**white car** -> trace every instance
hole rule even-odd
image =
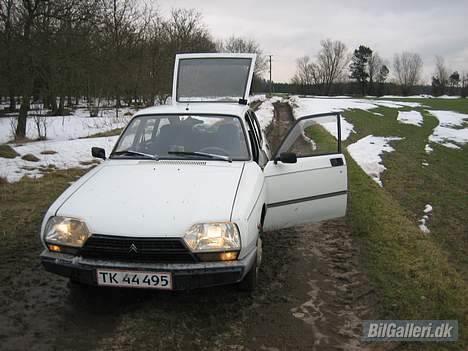
[[[251,290],[256,286],[258,268],[262,259],[262,231],[277,229],[344,216],[347,202],[347,165],[340,146],[339,115],[335,113],[304,117],[296,121],[272,158],[256,116],[247,104],[255,61],[255,54],[184,54],[176,57],[171,105],[153,107],[139,111],[128,124],[107,160],[104,149],[93,148],[92,155],[106,160],[68,188],[49,208],[43,221],[40,237],[45,249],[40,256],[46,270],[68,277],[73,281],[97,286],[152,288],[175,290],[239,283],[240,287]],[[338,137],[331,143],[318,146],[324,130],[334,124],[338,127]]]

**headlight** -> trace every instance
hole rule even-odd
[[[45,230],[44,238],[49,247],[53,247],[61,245],[71,247],[82,247],[85,242],[88,238],[90,234],[86,225],[83,221],[67,217],[55,216],[56,217],[51,217],[47,223]],[[53,251],[59,251],[58,249]]]
[[[230,222],[223,223],[217,223],[195,224],[186,232],[184,239],[190,249],[194,252],[212,252],[227,251],[240,250],[241,246],[239,231],[236,225]]]

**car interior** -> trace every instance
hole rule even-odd
[[[134,137],[131,143],[130,149],[155,155],[164,156],[168,155],[168,152],[200,152],[214,154],[224,156],[228,156],[234,160],[247,160],[249,155],[243,130],[240,123],[236,118],[216,117],[206,117],[190,116],[182,118],[180,117],[142,117],[139,124],[135,119],[134,123],[138,123],[136,130],[130,126],[128,130]],[[121,146],[123,147],[125,136],[124,134]]]

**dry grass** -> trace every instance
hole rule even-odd
[[[12,147],[7,144],[0,144],[0,157],[7,158],[14,158],[20,155],[12,148]]]
[[[116,136],[120,135],[123,129],[124,128],[116,128],[108,131],[96,133],[86,137],[82,137],[83,139],[88,138],[94,138],[103,137]]]
[[[57,152],[53,150],[45,150],[41,152],[41,154],[46,155],[58,154],[57,153]]]
[[[97,160],[91,160],[89,161],[80,161],[79,164],[84,166],[95,165],[93,164],[98,164],[101,162]]]
[[[22,250],[28,250],[32,249],[36,250],[40,247],[37,236],[43,215],[52,202],[69,186],[69,182],[76,180],[76,177],[82,175],[87,171],[80,169],[72,169],[64,171],[58,171],[44,175],[44,177],[37,179],[32,179],[24,176],[19,182],[11,183],[6,182],[2,177],[0,181],[0,234],[5,235],[0,246],[0,255],[12,252],[21,257]]]
[[[40,159],[34,155],[32,154],[26,154],[21,157],[24,160],[32,162],[36,162],[40,161]]]

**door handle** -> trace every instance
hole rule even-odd
[[[344,164],[343,160],[340,156],[339,158],[334,158],[330,159],[331,166],[334,167],[343,166]]]

